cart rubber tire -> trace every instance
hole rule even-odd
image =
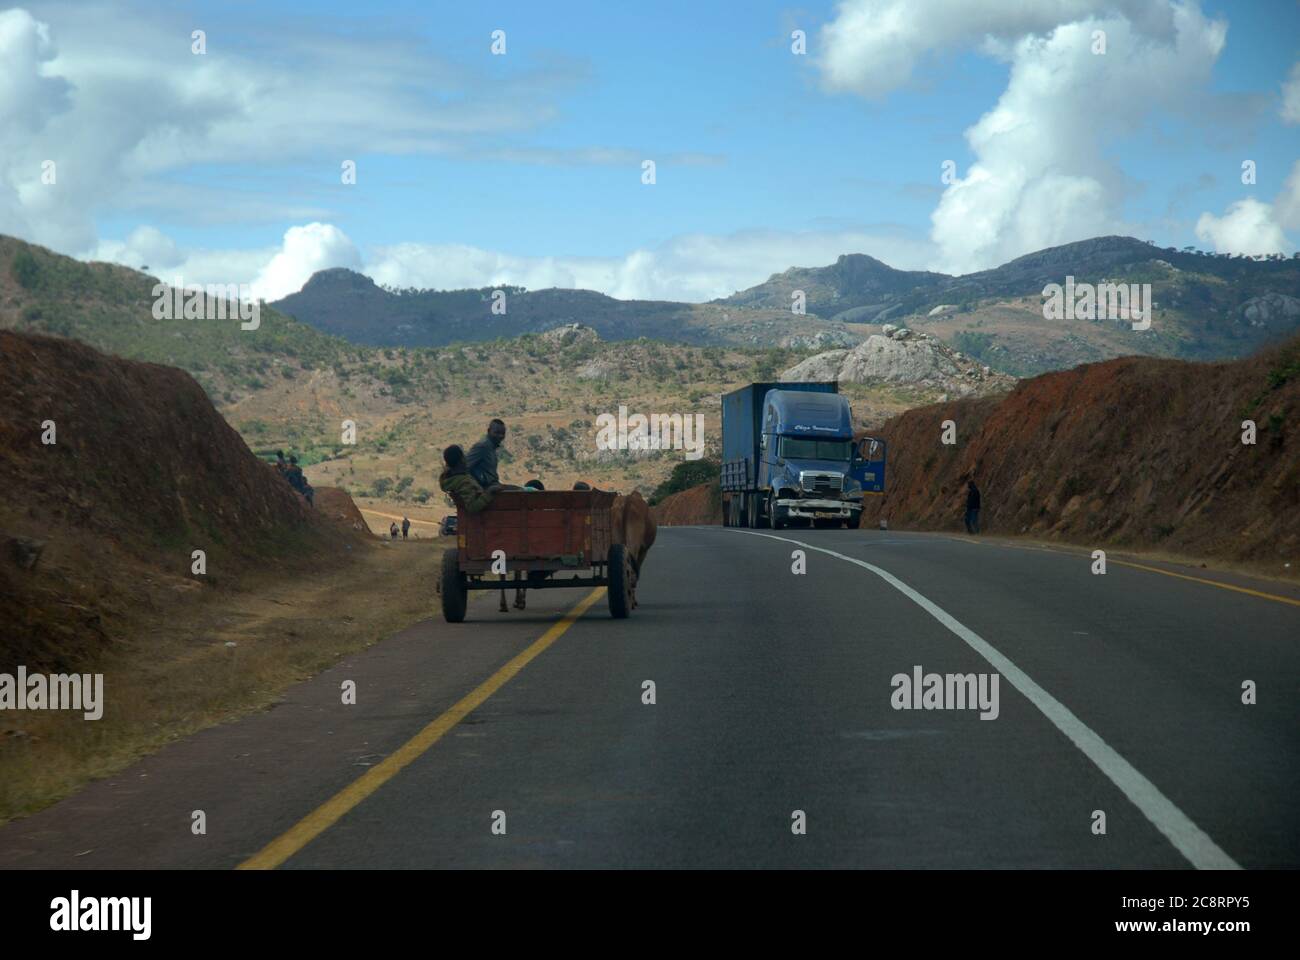
[[[628,618],[632,605],[633,573],[625,545],[615,544],[610,547],[608,558],[608,604],[612,618],[619,619]]]
[[[459,549],[448,549],[443,553],[441,577],[441,601],[444,618],[448,623],[458,623],[463,621],[466,616],[468,591],[465,584],[465,576],[458,570]]]

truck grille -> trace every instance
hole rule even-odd
[[[802,471],[800,475],[801,486],[804,492],[821,495],[842,493],[844,480],[843,474],[835,472],[816,472]]]

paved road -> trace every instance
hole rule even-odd
[[[0,867],[235,866],[287,835],[261,862],[288,869],[330,867],[1300,867],[1300,606],[1112,562],[1105,577],[1092,575],[1088,555],[924,534],[794,530],[768,536],[716,528],[661,529],[630,620],[610,621],[603,598],[566,628],[556,621],[588,591],[535,592],[526,613],[501,614],[481,598],[463,625],[424,622],[301,685],[269,712],[192,737],[32,818],[0,828]],[[973,709],[896,710],[890,678],[918,667],[926,673],[999,674],[998,716],[985,721]],[[459,722],[428,726],[486,680],[492,692]],[[1237,579],[1250,589],[1296,599],[1298,590]],[[340,683],[357,681],[358,704],[340,704]],[[509,678],[498,671],[522,652],[531,659]],[[189,830],[196,808],[207,814],[207,835]],[[1258,704],[1242,704],[1242,682],[1256,682]],[[807,573],[792,573],[795,549],[805,549]],[[505,835],[493,834],[494,810],[505,813]],[[791,831],[795,810],[806,817],[806,834]],[[655,704],[643,704],[644,681],[654,681]],[[1105,813],[1105,835],[1094,834],[1095,810]]]

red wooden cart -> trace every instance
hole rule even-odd
[[[468,513],[458,504],[457,547],[444,553],[440,594],[445,620],[460,623],[465,617],[469,590],[495,590],[510,587],[537,589],[607,586],[610,614],[615,618],[627,618],[633,605],[634,572],[626,550],[612,531],[611,509],[617,494],[603,491],[503,491],[496,494],[488,507],[477,513]],[[565,577],[555,576],[566,571],[581,575]]]

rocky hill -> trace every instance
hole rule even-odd
[[[646,338],[687,344],[827,350],[852,347],[886,321],[924,330],[995,370],[1022,376],[1128,354],[1215,360],[1243,356],[1300,328],[1300,259],[1259,260],[1161,248],[1131,237],[1098,237],[1038,251],[989,270],[956,277],[934,272],[897,270],[869,256],[849,253],[827,267],[789,269],[754,287],[706,304],[618,300],[592,291],[504,289],[506,313],[492,313],[494,289],[447,291],[382,289],[360,274],[345,270],[321,271],[301,290],[274,305],[284,313],[353,342],[387,346],[435,346],[536,333],[577,321],[593,328],[606,340]],[[1049,321],[1042,316],[1043,287],[1064,281],[1068,275],[1082,282],[1150,283],[1156,307],[1151,331],[1133,331],[1129,323],[1110,320]],[[806,314],[793,314],[794,293],[804,294]]]
[[[317,328],[355,343],[382,346],[442,346],[457,342],[474,342],[539,333],[576,322],[596,330],[603,339],[614,341],[646,338],[684,344],[745,346],[820,347],[851,344],[857,340],[839,321],[794,316],[788,308],[752,309],[662,301],[620,300],[589,290],[548,289],[533,291],[510,287],[447,291],[425,290],[394,291],[379,287],[369,278],[350,270],[337,268],[314,273],[302,290],[273,304],[276,309]]]
[[[803,291],[809,314],[842,321],[862,323],[877,322],[899,312],[899,304],[922,298],[944,287],[952,278],[941,273],[897,270],[874,258],[863,254],[840,255],[835,264],[819,268],[793,268],[771,277],[768,281],[715,302],[749,308],[789,309],[796,291]]]
[[[1085,281],[1119,276],[1159,260],[1178,271],[1213,278],[1243,294],[1233,305],[1240,306],[1269,289],[1293,295],[1300,293],[1300,259],[1262,260],[1195,253],[1162,247],[1130,237],[1109,236],[1070,243],[1028,254],[995,268],[961,276],[929,272],[896,270],[873,258],[860,255],[843,256],[829,267],[808,269],[796,268],[776,275],[759,285],[716,302],[751,307],[788,307],[793,290],[804,289],[809,311],[823,317],[855,323],[879,323],[911,315],[924,315],[944,304],[958,306],[980,300],[1038,296],[1048,283],[1062,283],[1068,274]]]
[[[928,334],[885,324],[881,334],[871,336],[851,350],[835,350],[814,355],[781,374],[781,381],[818,381],[835,380],[842,383],[911,384],[941,391],[945,400],[949,397],[981,396],[1009,389],[1015,382],[1014,378],[995,372],[955,351]]]

